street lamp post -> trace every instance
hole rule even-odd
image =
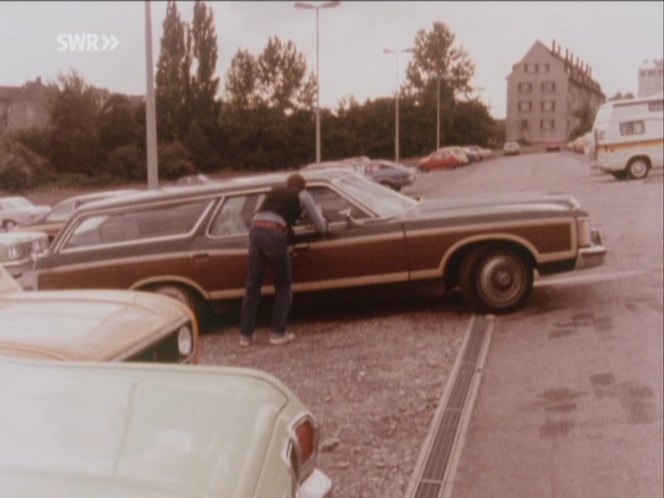
[[[395,162],[399,162],[399,156],[400,158],[399,149],[399,102],[400,96],[399,73],[399,54],[413,52],[414,49],[408,48],[400,50],[383,49],[383,52],[387,54],[394,54],[396,57],[396,83],[395,106]]]
[[[437,99],[437,112],[436,119],[437,117],[436,124],[436,150],[440,150],[440,74],[437,74],[437,93],[436,91]]]
[[[154,189],[158,188],[158,170],[157,147],[156,116],[156,110],[154,86],[152,49],[151,5],[149,0],[145,0],[145,24],[146,46],[146,139],[147,161],[147,171],[148,189]]]
[[[317,164],[321,162],[321,143],[320,120],[320,94],[319,71],[319,13],[321,9],[336,7],[342,2],[338,1],[330,1],[317,5],[307,2],[298,1],[294,4],[296,8],[311,9],[316,11],[316,108],[315,112],[316,120],[316,162]]]

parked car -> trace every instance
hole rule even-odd
[[[18,225],[25,224],[46,213],[50,210],[50,206],[36,206],[26,198],[21,196],[12,196],[10,197],[0,197],[0,227],[7,231],[11,230]]]
[[[39,232],[7,232],[5,233],[0,233],[0,267],[4,267],[13,277],[18,278],[24,273],[32,269],[34,262],[38,256],[45,252],[48,245],[48,239],[45,233]]]
[[[2,358],[0,364],[2,410],[0,415],[0,487],[3,496],[15,498],[50,497],[56,498],[151,497],[325,498],[331,496],[331,481],[317,466],[319,430],[316,420],[291,390],[272,375],[254,370],[223,367],[87,362],[49,362]]]
[[[7,356],[49,360],[126,361],[177,363],[196,363],[197,355],[198,327],[191,310],[181,303],[167,297],[148,293],[122,290],[47,291],[25,292],[16,287],[16,281],[0,267],[0,357]]]
[[[561,144],[558,142],[547,142],[545,146],[545,151],[548,152],[553,152],[560,151],[561,149]]]
[[[178,178],[175,185],[193,185],[209,183],[214,181],[204,174],[191,174],[193,175],[188,175]]]
[[[465,154],[470,154],[477,158],[476,160],[481,161],[490,157],[492,153],[492,149],[484,148],[474,145],[464,147]]]
[[[467,165],[471,162],[469,158],[465,152],[462,147],[456,146],[449,146],[442,149],[448,151],[459,161],[459,165],[463,166]]]
[[[503,151],[505,155],[515,155],[520,154],[520,145],[516,142],[506,142],[503,147]]]
[[[304,172],[307,188],[330,222],[331,232],[321,236],[306,219],[294,228],[293,291],[302,292],[399,282],[437,280],[452,288],[459,286],[473,308],[499,313],[511,311],[523,305],[531,292],[535,270],[542,275],[602,264],[606,250],[590,227],[589,218],[574,198],[565,195],[516,193],[505,196],[483,195],[479,198],[456,198],[419,201],[382,187],[346,168]],[[86,204],[76,211],[35,266],[38,289],[79,288],[125,288],[167,292],[200,311],[200,303],[220,304],[243,296],[246,277],[248,230],[251,217],[272,185],[285,182],[287,173],[233,178],[222,183],[180,188],[176,191],[154,191]],[[268,281],[265,292],[273,291]]]
[[[84,194],[68,198],[58,203],[51,209],[47,212],[20,226],[16,227],[16,231],[37,231],[46,233],[50,243],[61,228],[74,211],[77,208],[85,203],[112,197],[124,195],[140,191],[136,189],[121,189]]]
[[[430,155],[422,159],[418,163],[418,171],[427,172],[434,169],[453,169],[461,165],[460,160],[449,151],[441,149],[431,153]]]
[[[372,159],[364,163],[364,174],[379,184],[383,185],[398,191],[414,182],[417,176],[416,170],[402,164],[387,160],[374,160]]]
[[[311,163],[302,168],[305,171],[313,171],[323,169],[340,168],[344,168],[353,170],[380,184],[398,191],[414,182],[417,172],[407,166],[392,161],[380,159],[371,159],[365,156],[348,158],[338,161],[332,161],[317,163]]]

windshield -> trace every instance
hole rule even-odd
[[[361,177],[357,175],[348,175],[334,181],[335,184],[350,196],[374,212],[380,217],[389,217],[401,215],[407,210],[416,205],[417,201],[378,184],[370,180]]]

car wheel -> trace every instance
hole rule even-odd
[[[533,267],[525,258],[514,250],[509,248],[500,248],[496,249],[485,246],[479,246],[471,251],[462,262],[460,270],[460,287],[462,296],[476,311],[500,314],[514,311],[523,305],[530,295],[533,285]]]
[[[630,178],[635,179],[642,179],[646,177],[649,173],[650,165],[645,159],[638,158],[631,160],[627,167],[627,172]]]
[[[167,296],[177,300],[186,305],[195,312],[195,303],[189,291],[182,287],[177,285],[163,285],[154,289],[155,293]]]
[[[15,221],[13,220],[4,220],[2,225],[3,227],[6,231],[10,231],[14,229],[17,225]]]

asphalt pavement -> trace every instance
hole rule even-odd
[[[486,170],[475,185],[467,182],[449,186],[457,191],[490,189],[501,177],[516,178],[525,187],[554,186],[556,190],[575,193],[600,227],[609,252],[605,266],[582,272],[572,272],[541,280],[526,308],[512,315],[495,317],[490,346],[481,369],[481,378],[469,420],[457,438],[453,467],[447,476],[441,498],[519,498],[660,497],[664,495],[663,392],[663,340],[662,181],[661,172],[644,182],[617,182],[593,172],[578,160],[564,155],[519,159],[523,164],[493,164],[494,170]]]

